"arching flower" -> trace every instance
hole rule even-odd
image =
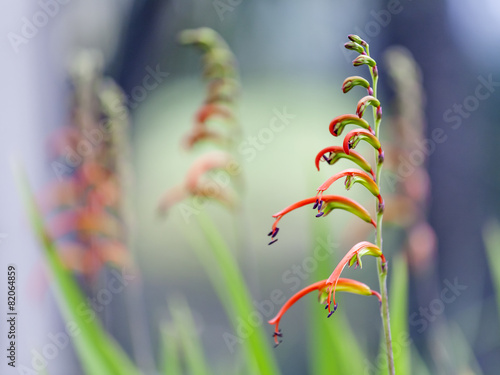
[[[336,310],[337,306],[335,299],[335,292],[337,288],[337,285],[340,279],[340,275],[346,266],[347,264],[350,267],[355,264],[357,268],[358,264],[362,268],[361,258],[365,255],[370,255],[376,257],[380,257],[384,268],[386,260],[378,246],[366,241],[364,241],[357,244],[351,248],[338,264],[326,282],[329,287],[329,292],[334,292],[328,294],[327,304],[328,312],[329,312],[328,317]],[[331,312],[331,306],[332,296],[333,298],[334,310]]]
[[[340,135],[345,127],[350,124],[357,125],[364,129],[369,130],[367,131],[373,132],[371,127],[368,122],[356,115],[348,114],[338,116],[331,121],[329,128],[330,133],[336,137]]]
[[[368,143],[377,150],[379,154],[378,159],[379,163],[383,162],[384,158],[384,154],[379,140],[373,134],[366,130],[362,129],[354,129],[349,132],[345,137],[343,143],[343,149],[346,154],[349,154],[351,149],[355,148],[359,143],[362,139]]]
[[[321,202],[322,198],[323,192],[327,190],[335,181],[341,178],[346,177],[345,184],[347,191],[351,188],[354,183],[359,183],[367,188],[374,196],[378,198],[380,204],[383,202],[382,198],[380,194],[378,185],[375,182],[369,175],[362,171],[355,169],[347,169],[343,171],[336,174],[325,181],[317,190],[318,192],[317,197]]]
[[[302,200],[291,205],[272,216],[276,219],[273,224],[271,232],[267,235],[272,237],[272,241],[268,244],[270,245],[277,241],[276,236],[279,230],[277,226],[282,217],[294,210],[310,204],[314,204],[313,208],[318,210],[316,217],[326,216],[335,209],[342,209],[354,214],[366,222],[371,223],[376,229],[376,224],[366,209],[351,199],[345,197],[334,195],[327,195],[322,197],[321,202],[316,196]]]
[[[275,326],[275,330],[273,334],[276,346],[282,342],[278,340],[282,335],[279,325],[280,321],[288,309],[304,296],[312,292],[317,291],[319,292],[318,299],[320,303],[325,303],[328,294],[330,290],[327,280],[321,280],[306,287],[294,294],[282,307],[274,318],[268,321],[268,323]],[[362,295],[375,295],[380,300],[381,298],[379,293],[370,289],[368,285],[355,280],[344,278],[338,278],[336,285],[336,290],[339,291]]]
[[[333,165],[339,160],[343,158],[350,160],[357,164],[361,168],[365,171],[371,174],[375,181],[375,174],[369,163],[357,152],[353,150],[350,150],[349,154],[346,154],[341,146],[331,146],[321,150],[316,156],[315,161],[316,168],[320,171],[319,165],[320,161],[325,160],[329,165]],[[327,152],[330,155],[326,156]]]

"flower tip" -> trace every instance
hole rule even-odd
[[[268,243],[268,245],[272,245],[274,243],[278,241],[277,237],[276,239],[275,239]]]
[[[317,214],[316,217],[318,218],[324,215],[324,212],[321,212]]]

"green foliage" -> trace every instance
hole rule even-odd
[[[395,369],[397,374],[411,374],[411,344],[409,341],[408,303],[409,297],[409,278],[407,261],[404,255],[400,253],[393,257],[392,266],[392,279],[390,285],[390,297],[391,303],[390,307],[391,327],[394,351],[394,361]]]
[[[253,310],[251,295],[238,265],[231,251],[215,225],[204,213],[200,213],[196,218],[207,242],[196,242],[192,235],[186,235],[201,262],[213,285],[226,311],[235,332],[237,332],[239,318],[245,320]],[[270,341],[265,335],[262,326],[253,328],[247,338],[232,336],[242,348],[249,368],[248,374],[279,374],[279,370],[272,353],[270,346]]]

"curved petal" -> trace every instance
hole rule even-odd
[[[345,127],[350,124],[356,125],[362,127],[360,128],[366,129],[372,132],[372,129],[368,122],[361,118],[355,115],[349,114],[343,114],[345,115],[338,116],[332,120],[329,126],[329,130],[332,135],[336,137],[340,135]]]
[[[273,335],[275,342],[275,346],[279,345],[280,341],[277,339],[282,336],[281,330],[279,328],[280,321],[289,308],[295,304],[299,300],[306,295],[315,291],[320,291],[320,299],[325,292],[328,293],[328,287],[327,280],[321,280],[306,287],[294,294],[282,307],[274,318],[268,321],[268,323],[275,326],[275,330]],[[336,290],[361,295],[375,295],[380,301],[380,296],[378,292],[372,291],[368,285],[355,280],[344,278],[339,278],[337,282],[337,286]]]
[[[342,209],[354,214],[366,222],[371,223],[376,229],[376,223],[371,217],[368,211],[362,206],[353,200],[346,197],[334,195],[326,195],[321,197],[321,202],[317,196],[305,199],[297,202],[289,206],[275,214],[272,217],[276,219],[268,236],[271,236],[272,239],[269,245],[277,241],[275,238],[279,230],[277,226],[282,217],[294,210],[307,205],[314,204],[314,209],[318,209],[317,217],[326,216],[335,209]]]
[[[319,195],[321,196],[323,192],[327,190],[335,181],[341,178],[346,177],[345,184],[347,191],[355,183],[359,183],[364,186],[375,196],[379,199],[379,202],[382,202],[382,198],[381,198],[378,185],[374,181],[368,174],[362,171],[355,169],[347,169],[343,171],[338,173],[331,177],[322,184],[317,190]]]
[[[368,162],[357,152],[351,149],[349,154],[346,154],[341,146],[331,146],[321,150],[316,156],[315,161],[316,168],[320,171],[319,164],[322,158],[327,161],[329,165],[333,165],[339,160],[343,158],[350,160],[357,164],[361,168],[372,175],[375,181],[375,174]],[[329,152],[329,157],[324,155]]]
[[[370,105],[374,107],[376,109],[380,107],[380,101],[374,97],[370,95],[367,95],[358,101],[356,112],[356,114],[360,117],[362,117],[367,106]]]
[[[362,266],[361,261],[361,257],[365,255],[370,255],[376,257],[380,257],[382,261],[382,265],[386,263],[385,257],[379,247],[371,243],[366,241],[362,241],[352,247],[342,259],[338,264],[330,276],[327,280],[327,283],[330,287],[333,292],[333,298],[334,308],[336,308],[335,296],[335,292],[340,276],[346,265],[352,266],[354,264]],[[331,299],[329,294],[327,302],[329,317],[332,313],[330,308],[331,306]]]

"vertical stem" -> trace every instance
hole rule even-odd
[[[383,324],[385,340],[385,345],[389,374],[391,375],[395,375],[395,371],[392,344],[389,309],[387,282],[387,276],[388,268],[387,263],[384,265],[379,257],[377,261],[379,283],[381,298],[381,316]],[[376,244],[382,251],[382,234],[383,209],[379,211],[378,200],[377,201],[376,209],[377,215]],[[377,164],[376,167],[376,182],[380,188],[382,165],[383,167],[383,160],[379,160],[378,151],[375,151]],[[378,73],[376,65],[375,67],[370,69],[373,85],[373,96],[376,97],[377,91]],[[377,116],[375,108],[373,111],[375,126],[375,136],[379,139],[379,131],[381,119]],[[367,46],[367,52],[369,56],[369,50]]]

